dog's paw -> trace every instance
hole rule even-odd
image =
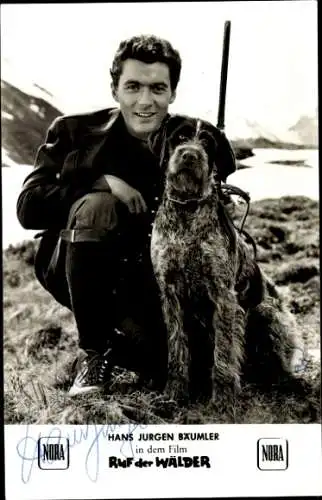
[[[235,407],[237,399],[241,391],[239,383],[232,381],[225,383],[221,381],[217,381],[215,380],[214,384],[213,393],[213,397],[216,402],[223,408],[230,409]]]
[[[176,414],[178,411],[178,403],[174,400],[169,398],[164,394],[160,394],[162,395],[157,395],[156,397],[151,399],[151,406],[154,412],[158,415],[164,418],[173,418]]]
[[[173,380],[169,382],[168,382],[166,387],[165,389],[165,393],[168,397],[170,400],[174,400],[175,401],[180,405],[187,405],[189,402],[189,395],[188,384],[184,381],[177,380]]]

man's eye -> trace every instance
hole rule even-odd
[[[152,88],[153,92],[157,94],[161,94],[165,92],[166,90],[164,86],[156,86]]]
[[[139,89],[139,85],[135,83],[130,83],[132,84],[127,84],[126,86],[126,90],[131,91],[137,91]]]

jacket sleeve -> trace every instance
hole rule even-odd
[[[77,159],[77,149],[73,150],[72,140],[66,125],[64,117],[58,117],[48,129],[46,140],[37,151],[34,170],[27,176],[23,184],[22,189],[17,201],[17,216],[20,223],[25,229],[43,229],[62,228],[66,223],[71,206],[76,200],[90,191],[93,180],[90,175],[84,176],[84,172],[77,172],[77,175],[69,176],[70,172],[77,169],[73,168]]]
[[[236,160],[234,152],[230,143],[225,134],[220,130],[216,127],[217,135],[216,133],[217,149],[217,167],[219,171],[219,176],[222,182],[226,182],[227,177],[236,171]]]

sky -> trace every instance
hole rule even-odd
[[[180,53],[183,61],[182,74],[176,98],[169,111],[199,116],[216,122],[218,105],[224,22],[231,20],[230,51],[226,100],[226,122],[238,124],[244,117],[274,131],[286,129],[295,123],[300,116],[316,114],[318,100],[317,67],[317,2],[309,0],[287,1],[233,2],[174,2],[75,4],[14,4],[1,6],[1,56],[6,59],[22,81],[35,82],[49,90],[64,113],[79,113],[115,105],[111,97],[109,69],[115,52],[121,40],[134,35],[148,33],[167,38]]]

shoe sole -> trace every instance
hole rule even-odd
[[[89,386],[87,387],[71,387],[71,388],[68,393],[69,396],[75,396],[83,394],[86,394],[95,392],[99,392],[103,391],[104,388],[99,386]]]

